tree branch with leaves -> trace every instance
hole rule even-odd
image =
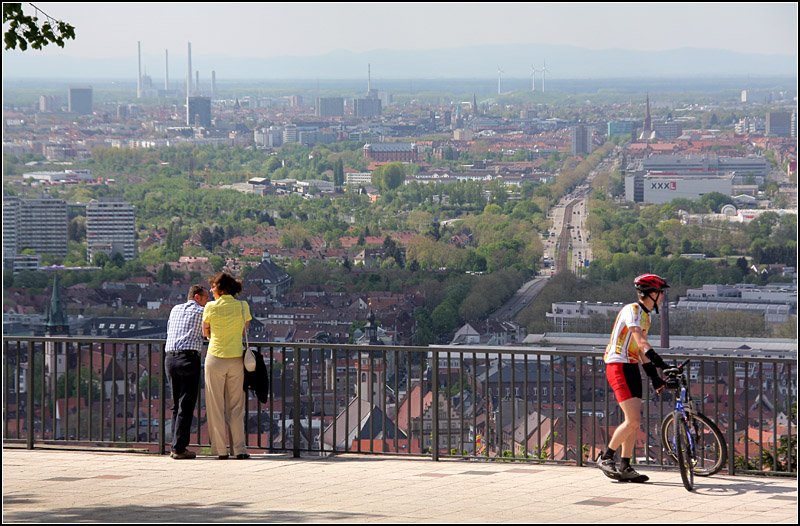
[[[29,4],[36,12],[35,16],[26,15],[23,11],[22,3],[3,3],[4,49],[19,49],[24,52],[29,46],[40,51],[44,47],[53,43],[63,48],[66,39],[75,39],[75,29],[71,24],[55,19],[31,3]],[[46,18],[40,25],[40,16]]]

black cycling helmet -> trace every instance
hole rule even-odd
[[[649,274],[642,274],[634,279],[634,285],[637,290],[642,293],[655,292],[660,292],[669,287],[668,283],[664,279],[657,275],[647,273]]]

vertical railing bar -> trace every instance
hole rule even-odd
[[[542,426],[541,428],[542,420],[542,389],[541,366],[541,353],[537,353],[537,454],[540,459],[542,458]]]
[[[472,446],[473,456],[478,457],[477,444],[477,402],[478,398],[477,387],[477,355],[473,350],[472,355],[472,377],[472,414],[473,418],[472,431]],[[482,442],[485,443],[485,437]]]
[[[273,428],[274,420],[274,377],[274,347],[270,345],[269,348],[269,369],[268,373],[269,377],[269,386],[270,386],[268,399],[269,407],[269,420],[268,424],[269,428],[268,436],[269,438],[268,448],[271,452],[274,442],[274,432]]]
[[[34,397],[34,388],[35,360],[34,343],[30,341],[28,349],[28,365],[26,373],[26,388],[27,392],[26,401],[26,424],[27,430],[26,445],[29,450],[34,449],[34,422],[35,418]]]
[[[528,446],[529,426],[529,358],[527,352],[524,356],[524,408],[525,406],[524,418],[523,454],[525,459],[529,458]]]
[[[76,361],[77,367],[76,371],[78,391],[78,397],[76,411],[76,428],[75,439],[80,442],[81,438],[81,369],[82,365],[81,348],[81,343],[79,340],[76,345]],[[87,394],[92,390],[91,373],[88,380],[88,390]]]
[[[284,346],[282,349],[283,370],[282,368],[282,398],[283,402],[281,424],[281,449],[286,450],[287,448],[286,444],[287,418],[287,412],[289,408],[287,402],[286,389],[287,391],[287,384],[289,380],[287,369],[287,363],[288,365],[287,357],[289,349],[292,349],[292,356],[294,356],[294,350],[290,347]]]
[[[125,378],[123,383],[124,387],[123,394],[124,398],[123,403],[123,420],[126,424],[125,428],[122,432],[126,434],[123,438],[123,442],[128,442],[127,432],[127,422],[129,411],[129,395],[130,397],[129,389],[130,377],[128,353],[129,345],[128,343],[122,343],[123,348],[124,372]],[[137,435],[136,441],[138,441],[138,414],[135,423],[135,432]]]
[[[374,409],[376,401],[375,398],[375,388],[373,379],[375,375],[374,356],[374,351],[370,350],[368,356],[369,370],[368,385],[369,393],[368,398],[370,406],[370,414]],[[374,422],[371,421],[369,430],[370,440],[370,446],[369,451],[374,454],[374,444],[375,440],[374,431]]]
[[[787,471],[790,472],[792,471],[793,460],[792,456],[794,452],[792,445],[793,445],[792,436],[792,422],[789,420],[787,428]],[[787,363],[783,366],[786,368],[786,373],[783,377],[787,379],[787,384],[790,384],[792,378],[794,378],[791,372],[791,363]],[[791,405],[791,385],[787,385],[785,400],[785,407],[788,409]]]
[[[294,458],[300,458],[300,422],[301,400],[301,357],[302,349],[299,345],[294,348],[294,367],[293,376],[294,380],[292,389],[293,393],[293,440],[292,449]]]
[[[763,362],[758,362],[758,397],[759,401],[758,406],[758,414],[759,458],[760,468],[763,472],[764,467],[763,464],[764,457],[763,438],[763,421],[764,393],[763,370]],[[748,430],[749,431],[750,424],[749,417],[746,417]],[[775,463],[775,457],[773,457],[773,464]],[[772,469],[775,470],[774,464]]]
[[[350,367],[352,359],[353,350],[346,350],[346,384],[345,413],[344,444],[344,451],[349,453],[350,449],[349,437],[350,433],[349,420],[349,412],[351,400],[350,387]],[[357,369],[355,374],[358,374]],[[356,354],[358,356],[357,351]]]
[[[356,436],[357,444],[357,452],[362,453],[362,447],[360,437],[360,427],[363,420],[361,408],[364,393],[362,392],[364,384],[363,380],[362,359],[363,353],[358,352],[357,376],[358,386],[356,396],[358,397],[357,410],[357,418],[358,416]]]
[[[499,447],[498,454],[502,458],[504,451],[503,420],[503,401],[504,393],[502,392],[503,388],[503,378],[502,374],[503,370],[503,365],[502,354],[498,353],[498,390],[499,420],[495,422],[496,436],[499,437],[498,446]]]
[[[512,458],[516,458],[516,443],[515,439],[516,421],[516,396],[515,373],[516,371],[515,354],[511,353],[511,387],[510,396],[511,422],[510,445]]]
[[[439,461],[439,439],[438,435],[439,419],[439,351],[435,349],[432,353],[432,431],[431,444],[432,460]]]
[[[313,347],[308,347],[308,362],[306,370],[306,377],[308,386],[307,401],[307,418],[306,418],[308,426],[307,451],[313,451],[313,430],[312,417],[314,401],[314,392],[312,379],[313,359]]]
[[[773,394],[772,398],[773,402],[772,418],[773,426],[773,469],[779,473],[778,444],[779,439],[777,425],[778,409],[777,366],[777,362],[773,362]],[[791,443],[787,443],[787,450],[791,449]],[[788,463],[786,471],[790,472]],[[790,421],[787,427],[791,427],[791,423]],[[787,407],[787,409],[787,415],[789,412]]]
[[[138,441],[138,434],[139,436],[138,427],[139,417],[141,409],[141,395],[140,391],[141,387],[141,364],[140,345],[135,343],[136,363],[136,376],[134,388],[135,392],[135,421],[137,424],[136,436]],[[150,443],[150,437],[148,433],[146,442]],[[147,381],[150,382],[150,378],[148,374]]]
[[[69,403],[70,399],[69,388],[69,359],[68,342],[62,342],[61,344],[64,351],[64,393],[65,397],[64,406],[64,415],[61,416],[64,421],[63,440],[66,441],[69,434]],[[76,395],[79,397],[80,393],[80,384],[78,383]],[[57,439],[56,435],[53,439]]]
[[[563,378],[561,383],[562,387],[563,418],[564,424],[564,459],[566,462],[569,442],[568,408],[567,397],[567,388],[568,368],[569,356],[565,355],[563,357],[562,364]]]
[[[735,455],[733,449],[735,437],[735,362],[731,360],[728,364],[728,442],[731,446],[731,453],[728,457],[729,465],[729,475],[735,475],[735,463],[734,459]]]
[[[590,443],[593,445],[597,443],[597,410],[596,387],[596,381],[597,361],[595,356],[590,356],[591,386],[591,436]],[[591,457],[588,460],[592,463],[596,458],[595,452],[593,449]]]
[[[399,349],[394,349],[394,363],[395,367],[394,374],[394,399],[395,413],[399,413],[399,363],[401,355]],[[394,441],[394,451],[399,452],[398,440],[399,438],[399,429],[395,418]],[[410,452],[410,448],[407,448],[407,452]]]
[[[89,404],[88,427],[88,440],[91,441],[93,434],[93,423],[94,409],[93,405],[94,403],[92,389],[89,390]],[[90,374],[94,375],[93,361],[95,346],[94,342],[90,343],[89,358],[89,364]],[[102,408],[103,391],[104,385],[103,376],[102,371],[99,375],[100,379],[99,383],[100,385],[100,400],[101,412]]]
[[[447,375],[446,379],[447,385],[445,394],[447,405],[447,445],[446,456],[450,455],[452,451],[451,437],[452,428],[451,415],[452,411],[451,402],[452,385],[451,366],[451,352],[448,350],[446,355],[447,359],[447,363],[446,367]]]
[[[749,398],[749,361],[744,362],[744,379],[743,383],[744,395],[745,429],[744,428],[745,445],[744,449],[745,469],[749,469],[749,424],[747,414],[746,414],[750,407]],[[759,463],[762,461],[759,458]]]
[[[464,353],[459,351],[459,373],[460,409],[460,437],[459,450],[458,452],[459,456],[463,456],[466,450],[466,446],[464,437],[465,403],[465,394],[464,389],[465,385],[464,372]]]
[[[583,415],[582,392],[583,370],[583,356],[576,356],[577,377],[576,398],[576,422],[577,426],[576,433],[577,434],[576,442],[577,466],[583,466]],[[649,430],[649,427],[644,428]]]
[[[491,421],[492,423],[491,413],[494,412],[494,406],[491,399],[491,391],[489,386],[490,372],[490,361],[488,352],[484,353],[485,370],[484,393],[485,415],[485,422],[484,426],[485,430],[486,457],[490,457],[490,452],[491,446],[495,443],[496,439],[492,440],[492,436]]]
[[[551,451],[550,456],[551,460],[555,460],[555,437],[556,432],[555,420],[556,422],[555,413],[555,405],[554,382],[555,365],[553,360],[554,356],[551,355],[550,365],[550,380],[549,391],[551,412],[551,442],[550,447]]]
[[[391,351],[387,349],[387,350],[381,352],[383,356],[382,361],[381,373],[382,377],[382,387],[381,391],[382,401],[382,411],[383,415],[381,420],[382,426],[381,453],[385,453],[386,447],[388,445],[389,441],[386,434],[386,424],[387,416],[386,418],[387,398],[387,371],[389,362],[388,358]]]

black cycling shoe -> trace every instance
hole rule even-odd
[[[615,463],[613,459],[604,459],[600,456],[597,461],[597,465],[600,470],[609,478],[613,480],[620,480],[620,474],[616,467]]]
[[[628,466],[628,467],[624,469],[619,471],[619,480],[623,482],[643,483],[649,481],[649,476],[641,474],[634,470],[632,467]]]

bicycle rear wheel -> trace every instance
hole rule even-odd
[[[688,491],[692,491],[694,479],[693,465],[694,457],[692,450],[692,445],[688,425],[685,420],[678,416],[674,419],[675,423],[676,450],[680,474],[683,484]]]
[[[687,419],[694,443],[696,463],[693,468],[694,474],[700,476],[709,476],[718,473],[724,466],[727,459],[727,446],[723,435],[714,422],[701,413],[687,413]],[[672,424],[674,417],[674,413],[668,413],[661,423],[661,431],[662,445],[675,462],[678,460],[674,450],[674,428]]]

